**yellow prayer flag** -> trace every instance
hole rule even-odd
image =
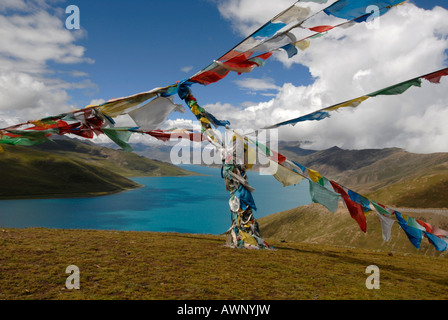
[[[193,114],[196,115],[196,116],[201,114],[201,113],[198,108],[198,105],[196,104],[192,104],[194,105],[190,108]]]
[[[207,118],[203,117],[201,117],[200,120],[201,124],[202,123],[210,124],[210,122]]]
[[[274,161],[270,160],[269,161],[269,168],[271,173],[278,181],[282,183],[284,187],[292,185],[296,185],[302,181],[303,177],[297,173],[281,165]]]
[[[369,96],[361,96],[361,97],[353,99],[343,103],[332,106],[329,107],[324,109],[326,111],[331,111],[336,110],[340,108],[348,107],[352,107],[354,108],[360,105],[361,103],[369,98]]]
[[[302,40],[293,44],[299,49],[303,51],[307,49],[310,45],[310,41],[308,40]]]
[[[405,4],[407,1],[406,0],[402,2],[391,6],[390,8],[393,7],[399,6]],[[387,8],[389,8],[388,6]]]
[[[235,141],[237,137],[242,144],[243,144],[244,148],[244,162],[246,166],[247,169],[250,169],[255,165],[257,157],[257,153],[255,149],[251,148],[249,145],[249,140],[246,136],[244,138],[234,131],[233,141]]]
[[[239,235],[240,235],[242,240],[246,243],[250,245],[257,246],[258,246],[258,244],[255,238],[253,237],[248,233],[244,231],[240,230],[238,230]]]
[[[150,95],[145,95],[140,97],[115,101],[107,102],[106,104],[99,106],[100,111],[105,115],[112,117],[116,117],[120,115],[125,114],[126,110],[127,110],[140,104],[147,100],[156,96],[156,94],[152,94]]]
[[[127,109],[131,108],[140,104],[156,96],[162,92],[166,91],[173,86],[155,88],[149,91],[136,94],[127,97],[112,99],[104,103],[97,106],[103,114],[107,116],[114,117],[124,114]],[[87,107],[94,107],[96,106],[90,105]]]
[[[315,181],[313,182],[318,183],[319,181],[322,177],[322,175],[320,175],[320,173],[314,170],[310,169],[308,169],[308,173],[312,181]]]

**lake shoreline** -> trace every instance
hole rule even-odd
[[[145,185],[138,184],[132,188],[122,188],[117,190],[107,191],[90,192],[72,193],[51,194],[33,195],[16,195],[12,196],[6,195],[0,195],[0,201],[28,200],[47,199],[70,199],[87,198],[100,197],[112,195],[130,191],[138,189],[145,187]],[[177,178],[197,176],[208,176],[210,175],[193,172],[188,174],[178,175],[165,175],[143,176],[142,175],[136,176],[126,176],[125,178],[132,180],[137,178],[156,178],[175,177]]]

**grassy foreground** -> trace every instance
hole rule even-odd
[[[277,250],[254,250],[232,249],[225,246],[226,236],[199,235],[168,233],[38,229],[0,229],[0,299],[15,300],[34,299],[56,300],[89,299],[104,300],[109,299],[210,300],[246,299],[289,300],[347,300],[351,299],[380,300],[388,299],[437,300],[448,299],[448,259],[444,258],[400,253],[392,253],[314,244],[277,242],[272,239],[267,239]],[[366,268],[370,265],[377,265],[380,271],[380,290],[370,290],[366,288]],[[80,289],[67,290],[65,284],[68,275],[65,271],[68,265],[77,265],[80,270]]]

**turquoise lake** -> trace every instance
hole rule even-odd
[[[221,234],[230,227],[229,195],[220,174],[220,169],[196,166],[182,166],[182,167],[206,175],[202,176],[174,177],[145,177],[132,179],[145,187],[117,194],[93,198],[20,200],[8,200],[0,201],[0,227],[17,228],[42,227],[47,228],[146,231],[192,233],[203,234]],[[285,187],[272,176],[249,172],[249,182],[256,190],[253,194],[258,210],[253,213],[256,219],[271,214],[311,203],[308,181],[304,180],[298,185]]]

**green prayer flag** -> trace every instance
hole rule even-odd
[[[257,147],[261,149],[266,155],[266,156],[270,157],[272,154],[269,148],[263,144],[257,141],[255,142],[257,146]]]
[[[32,146],[44,143],[45,142],[49,140],[45,137],[41,139],[35,139],[24,137],[15,137],[3,136],[0,140],[0,144],[16,145],[25,146]]]
[[[374,207],[379,213],[387,216],[391,216],[391,213],[372,200],[370,200],[370,201]]]
[[[13,137],[6,135],[2,135],[0,140],[0,144],[16,145],[25,146],[32,146],[40,144],[50,140],[46,136],[53,133],[57,133],[57,130],[53,129],[49,129],[47,130],[7,130],[7,132],[17,136],[18,137]]]
[[[419,78],[411,80],[392,86],[369,94],[366,96],[373,97],[380,95],[396,95],[404,93],[407,90],[412,86],[422,87],[421,86],[421,80],[422,79]]]
[[[309,39],[312,39],[321,37],[327,34],[328,32],[328,31],[326,32],[317,33],[314,35],[309,37]]]
[[[128,130],[131,128],[102,128],[102,131],[113,141],[125,151],[127,152],[131,152],[132,151],[132,147],[127,143],[129,140],[132,133],[132,132]]]
[[[341,195],[331,190],[326,188],[319,184],[309,180],[310,194],[313,202],[321,204],[325,206],[329,211],[336,212],[338,208],[339,200]]]

